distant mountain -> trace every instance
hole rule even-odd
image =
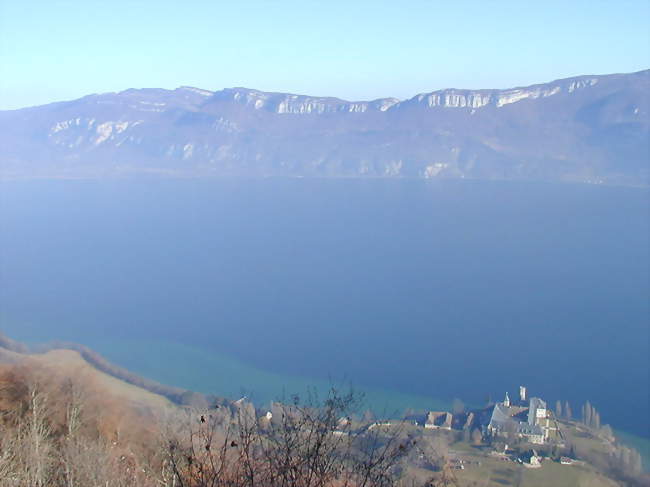
[[[575,77],[527,87],[504,90],[470,90],[448,89],[418,95],[403,102],[393,98],[354,102],[333,98],[262,92],[238,87],[215,92],[185,86],[174,90],[153,89],[132,89],[121,92],[87,96],[81,99],[10,111],[0,111],[0,178],[57,177],[109,177],[134,174],[154,174],[184,176],[397,177],[547,180],[648,186],[650,69],[638,73]]]

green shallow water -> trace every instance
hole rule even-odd
[[[435,398],[369,387],[348,382],[345,377],[333,377],[327,381],[299,375],[283,375],[259,369],[228,355],[210,352],[197,347],[162,341],[145,342],[132,340],[118,342],[102,340],[91,345],[111,361],[145,377],[164,383],[197,391],[231,398],[248,397],[260,406],[296,394],[303,396],[314,390],[321,396],[333,387],[346,390],[351,387],[362,394],[364,406],[372,409],[376,414],[394,416],[409,408],[417,410],[437,410],[450,408],[450,402]]]

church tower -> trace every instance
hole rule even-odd
[[[526,401],[526,397],[527,393],[526,388],[525,386],[520,386],[519,391],[520,389],[520,399],[522,403]]]
[[[510,401],[508,393],[506,391],[504,402],[503,400],[503,405],[506,407],[510,407]]]

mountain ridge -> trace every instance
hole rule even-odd
[[[123,90],[88,94],[76,99],[66,100],[61,100],[39,105],[28,106],[12,109],[0,110],[0,112],[11,112],[73,102],[92,97],[111,95],[120,95],[135,92],[162,92],[170,93],[178,91],[188,91],[207,96],[211,96],[224,92],[248,92],[271,96],[280,95],[302,98],[325,100],[350,104],[359,103],[370,103],[388,100],[402,103],[423,98],[430,95],[435,95],[450,92],[458,92],[478,94],[485,94],[532,89],[548,85],[569,82],[577,82],[583,80],[639,75],[647,76],[650,72],[650,68],[628,73],[592,74],[580,75],[563,78],[558,78],[550,81],[525,85],[520,85],[504,88],[466,88],[448,87],[430,91],[420,92],[410,97],[402,99],[395,97],[383,97],[365,100],[351,100],[334,96],[310,95],[290,92],[268,91],[242,86],[225,87],[219,90],[211,90],[189,85],[182,85],[172,89],[156,87],[130,88]]]
[[[130,89],[119,92],[89,95],[79,99],[9,111],[0,111],[0,143],[7,149],[0,157],[0,178],[121,176],[141,173],[178,176],[386,177],[500,179],[561,181],[648,186],[648,84],[650,69],[634,73],[572,77],[534,85],[504,89],[467,90],[451,88],[418,94],[405,100],[383,98],[367,101],[350,101],[337,98],[260,91],[247,88],[227,88],[214,92],[195,87]]]

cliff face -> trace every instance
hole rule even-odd
[[[412,101],[424,104],[429,107],[462,108],[480,108],[491,105],[498,107],[528,99],[544,98],[562,93],[572,93],[576,90],[596,85],[599,81],[598,77],[585,77],[562,80],[551,83],[507,90],[459,90],[451,89],[438,91],[427,94],[417,95]]]
[[[649,95],[649,70],[631,74],[578,77],[509,90],[468,90],[448,89],[418,95],[403,102],[393,98],[354,102],[334,98],[263,92],[240,87],[213,92],[185,86],[175,90],[143,89],[88,96],[77,100],[18,110],[0,112],[0,177],[96,177],[143,173],[201,176],[205,175],[230,176],[383,177],[517,179],[648,185]]]

